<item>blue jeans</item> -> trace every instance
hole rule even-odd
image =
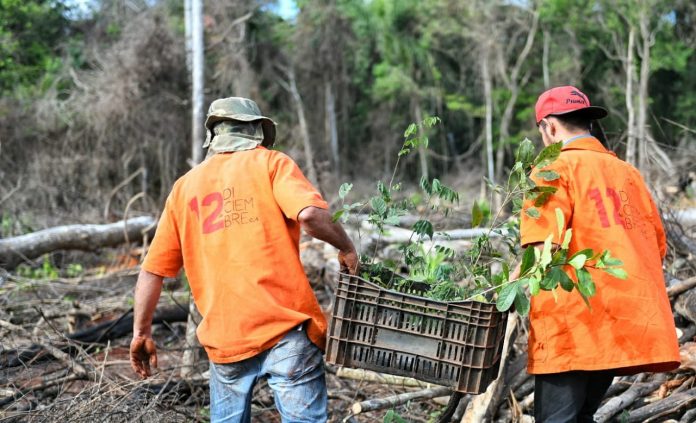
[[[314,423],[327,421],[327,396],[322,351],[308,339],[304,330],[291,330],[272,348],[246,360],[228,364],[220,364],[210,363],[210,395],[211,401],[210,410],[211,422],[239,423],[247,423],[251,421],[251,407],[253,388],[259,378],[268,376],[268,383],[274,393],[275,403],[284,423]]]

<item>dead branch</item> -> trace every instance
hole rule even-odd
[[[119,317],[80,331],[66,335],[67,340],[85,343],[103,343],[120,338],[132,332],[133,318],[131,309],[124,313]],[[27,335],[35,344],[20,350],[9,350],[1,352],[5,359],[0,359],[0,368],[16,367],[23,363],[34,359],[44,349],[56,358],[62,361],[68,360],[72,361],[68,353],[70,350],[69,346],[61,349],[39,341]],[[153,317],[153,324],[180,322],[187,320],[188,310],[177,305],[158,308]],[[10,323],[5,323],[26,333],[24,329]],[[1,320],[0,326],[4,326]],[[58,357],[54,352],[59,353]]]
[[[142,231],[147,228],[153,226],[154,218],[149,215],[105,225],[71,225],[56,227],[16,237],[0,240],[0,266],[10,270],[26,260],[34,259],[52,251],[64,249],[93,250],[103,247],[113,246],[121,244],[127,239],[136,239],[142,236]],[[123,230],[127,226],[127,235]]]
[[[674,303],[674,310],[692,322],[696,324],[696,290],[690,290],[680,295]]]
[[[603,405],[595,414],[595,418],[598,423],[603,423],[607,422],[615,415],[627,408],[639,398],[644,396],[658,389],[666,377],[662,374],[655,378],[659,380],[643,383],[647,377],[645,374],[641,374],[630,388],[619,396],[612,398]]]
[[[80,378],[87,378],[88,372],[86,368],[72,359],[68,354],[36,337],[31,334],[21,327],[0,319],[0,326],[17,333],[26,338],[31,340],[42,347],[58,360],[64,363],[68,368],[72,369],[76,376]]]
[[[646,422],[662,422],[666,416],[680,411],[696,404],[696,387],[684,392],[672,395],[664,399],[629,412],[625,422],[629,423]]]
[[[374,399],[355,403],[351,408],[353,414],[356,415],[361,413],[395,407],[408,402],[433,398],[443,396],[449,395],[453,392],[450,388],[442,387],[437,387],[418,391],[405,393],[379,399]]]
[[[380,373],[362,369],[353,369],[344,367],[340,367],[336,372],[336,375],[341,378],[367,382],[376,383],[406,387],[416,387],[427,388],[438,387],[438,385],[424,382],[411,378]]]
[[[696,277],[692,277],[674,285],[668,288],[667,291],[669,298],[673,298],[692,288],[696,287]]]

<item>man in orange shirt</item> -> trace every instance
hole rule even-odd
[[[627,280],[621,280],[597,269],[589,269],[597,288],[588,308],[577,292],[556,291],[557,299],[547,290],[532,298],[530,314],[529,354],[528,371],[535,375],[535,417],[537,423],[590,422],[614,376],[648,371],[655,372],[672,370],[679,366],[679,353],[675,327],[662,273],[662,261],[666,252],[666,239],[658,211],[638,171],[609,151],[591,133],[593,122],[606,116],[606,109],[591,106],[588,97],[574,86],[556,87],[543,93],[535,104],[536,121],[545,146],[563,141],[560,157],[544,170],[553,170],[561,177],[551,182],[532,175],[538,185],[554,186],[557,190],[548,202],[539,208],[540,216],[536,219],[521,213],[521,241],[523,246],[541,246],[549,234],[554,234],[554,244],[561,245],[561,236],[568,227],[573,229],[569,255],[588,248],[598,251],[607,249],[624,263],[623,268],[628,274]],[[562,210],[565,217],[564,229],[558,233],[555,208]],[[570,277],[576,280],[572,269],[566,269]],[[526,201],[524,207],[531,207],[531,201]]]
[[[305,274],[299,256],[300,226],[310,235],[329,243],[339,250],[338,259],[343,272],[357,272],[358,259],[353,245],[340,225],[332,221],[326,202],[287,155],[269,149],[275,140],[275,122],[261,114],[255,102],[234,97],[216,100],[211,104],[206,121],[208,157],[176,182],[168,198],[153,241],[142,267],[135,290],[134,335],[131,345],[131,363],[134,370],[145,379],[157,362],[155,345],[151,337],[151,320],[159,298],[164,277],[174,277],[184,266],[195,304],[203,317],[196,334],[208,355],[210,364],[211,421],[250,422],[252,389],[259,377],[267,377],[283,421],[320,422],[327,420],[327,400],[322,353],[325,343],[326,321]]]

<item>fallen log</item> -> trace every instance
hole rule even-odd
[[[689,409],[692,405],[696,405],[696,388],[692,388],[687,391],[672,395],[664,399],[634,410],[628,412],[628,416],[621,420],[627,423],[650,422],[662,422],[667,415],[678,413],[682,410]]]
[[[681,315],[689,320],[693,323],[696,323],[696,290],[690,290],[680,295],[677,299],[674,304],[674,310]]]
[[[368,370],[340,367],[336,372],[336,376],[341,378],[360,381],[384,384],[405,387],[418,387],[425,388],[440,387],[437,385],[420,381],[416,379],[400,376],[380,373]]]
[[[686,291],[696,287],[696,277],[693,277],[677,283],[675,285],[671,286],[667,289],[668,297],[673,298],[681,294]]]
[[[679,423],[693,423],[696,419],[696,408],[694,408],[690,410],[684,413],[684,414],[680,420]]]
[[[392,226],[385,225],[386,234],[380,235],[376,232],[373,226],[364,220],[361,225],[363,230],[369,233],[373,241],[380,240],[385,243],[404,243],[413,239],[413,230]],[[488,234],[491,238],[497,238],[501,236],[497,233],[493,232],[486,228],[474,228],[470,229],[455,229],[435,232],[432,239],[434,241],[470,240],[482,235]]]
[[[620,395],[609,399],[595,414],[595,420],[599,423],[603,423],[607,422],[614,416],[634,403],[637,399],[646,395],[658,389],[665,379],[665,374],[658,375],[654,381],[644,382],[647,377],[647,374],[640,374],[637,378],[634,384],[627,390]]]
[[[52,251],[68,249],[91,251],[99,248],[119,245],[125,242],[140,240],[144,232],[151,236],[154,234],[156,219],[148,215],[110,224],[100,225],[91,224],[59,226],[15,237],[0,240],[0,267],[10,270],[24,262],[30,261]]]
[[[422,400],[449,395],[453,392],[450,388],[442,387],[438,387],[412,392],[404,393],[388,397],[368,400],[356,403],[351,408],[353,415],[355,415],[366,412],[380,410],[386,408],[392,408],[411,401]]]

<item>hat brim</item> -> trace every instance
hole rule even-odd
[[[590,120],[597,120],[602,119],[608,116],[608,112],[605,108],[597,106],[589,106],[584,108],[571,110],[564,112],[555,112],[549,116],[560,115],[574,115],[581,116],[585,117]]]
[[[268,117],[256,115],[240,114],[233,114],[225,116],[212,115],[208,116],[205,122],[205,126],[209,133],[214,124],[222,121],[235,120],[245,122],[251,122],[261,120],[262,127],[264,138],[262,146],[271,148],[275,142],[276,134],[276,123]],[[206,143],[208,145],[208,139]]]

